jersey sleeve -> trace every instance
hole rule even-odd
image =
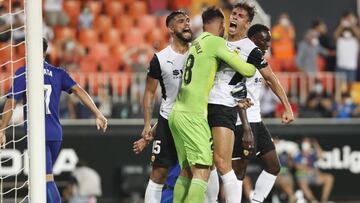
[[[152,78],[154,79],[158,79],[161,78],[161,69],[160,64],[158,58],[156,54],[155,53],[152,59],[151,58],[150,64],[149,66],[147,75]]]
[[[61,69],[62,75],[62,91],[64,91],[70,94],[72,93],[72,87],[77,84],[66,71]]]
[[[13,85],[9,91],[8,94],[7,98],[12,98],[16,100],[17,101],[21,100],[26,93],[26,80],[25,67],[22,67],[15,72],[14,80],[13,81]]]
[[[266,60],[263,55],[262,51],[257,47],[250,52],[247,62],[254,65],[257,69],[261,69],[267,67],[268,65],[267,61]]]
[[[227,64],[233,69],[238,72],[242,75],[246,77],[250,77],[254,75],[256,70],[254,66],[251,64],[247,63],[239,57],[236,51],[234,51],[230,50],[226,44],[226,41],[219,37],[215,37],[217,38],[213,38],[214,42],[214,49],[216,49],[215,56],[222,60],[223,61]]]

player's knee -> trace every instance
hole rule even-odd
[[[275,162],[274,163],[274,164],[270,166],[266,167],[265,171],[275,176],[277,176],[280,172],[281,169],[279,163]]]
[[[214,162],[217,169],[220,173],[221,174],[223,175],[232,169],[231,165],[231,161],[225,159],[220,156],[214,155]]]
[[[166,180],[167,176],[168,170],[167,168],[153,167],[153,169],[151,173],[150,179],[154,182],[158,184],[164,184]]]
[[[191,170],[193,177],[193,178],[200,179],[207,181],[210,175],[210,166],[200,165],[201,164],[197,164],[193,166],[192,166]]]

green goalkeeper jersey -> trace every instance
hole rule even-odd
[[[181,87],[178,94],[175,105],[173,109],[174,111],[178,111],[207,114],[208,96],[214,82],[216,70],[217,71],[219,62],[222,61],[241,74],[246,77],[250,77],[254,75],[256,70],[254,66],[241,59],[235,51],[231,51],[227,46],[226,41],[222,38],[207,32],[203,32],[191,45],[188,57],[185,64]]]

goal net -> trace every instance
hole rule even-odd
[[[0,153],[0,203],[29,202],[46,202],[45,198],[45,173],[44,164],[37,164],[33,161],[39,158],[39,163],[44,162],[45,153],[44,146],[45,142],[42,133],[35,136],[28,136],[35,134],[33,128],[37,128],[33,124],[34,111],[39,111],[29,104],[34,104],[33,96],[36,96],[40,102],[38,106],[43,106],[42,95],[34,91],[34,87],[38,89],[42,89],[43,79],[42,75],[35,71],[43,71],[41,55],[42,44],[40,40],[42,40],[41,1],[28,0],[26,3],[24,0],[0,0],[0,110],[0,114],[3,120],[5,114],[12,113],[10,121],[6,128],[1,130],[5,130],[6,138],[6,142],[1,146]],[[12,88],[14,79],[22,75],[15,75],[16,70],[25,65],[29,67],[25,73],[27,83],[26,88],[18,92]],[[11,103],[11,109],[3,111],[6,100],[14,100],[14,95],[23,93],[26,91],[27,99],[27,103],[20,100],[15,103]],[[44,121],[41,115],[36,121],[41,124],[37,130],[39,132],[44,131]],[[22,111],[27,109],[28,119],[24,119]],[[38,201],[35,191],[40,193],[42,200]],[[35,75],[40,82],[36,84],[33,83]],[[32,170],[41,170],[37,172],[41,176],[36,176]],[[27,54],[29,49],[29,44],[33,53]],[[25,123],[29,126],[26,132],[24,129]],[[38,184],[38,187],[32,187],[40,181],[44,183]],[[33,67],[38,66],[41,64],[34,72]],[[29,154],[33,155],[33,159],[29,158]],[[30,149],[38,147],[36,151]],[[34,33],[41,34],[35,37]],[[32,20],[34,25],[29,24]],[[38,144],[31,144],[36,141]],[[33,50],[34,46],[39,46]],[[39,13],[34,15],[35,11]]]

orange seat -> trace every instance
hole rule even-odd
[[[100,66],[102,71],[107,72],[118,72],[119,70],[119,61],[115,59],[111,56],[107,56],[109,57],[102,58],[104,59],[100,61]]]
[[[90,29],[81,29],[79,32],[79,40],[81,44],[88,47],[95,43],[97,43],[99,40],[99,35],[97,31],[98,30]]]
[[[146,2],[144,1],[134,1],[130,3],[129,8],[129,15],[133,17],[138,18],[143,16],[147,14],[148,13],[147,8]]]
[[[120,65],[123,61],[123,56],[127,49],[127,47],[123,45],[119,44],[116,45],[111,48],[111,54],[113,58],[113,59],[117,60]]]
[[[99,15],[97,19],[96,17],[95,24],[95,28],[101,32],[101,33],[105,32],[109,32],[107,31],[113,26],[113,22],[111,17],[106,15],[100,15],[100,17]]]
[[[120,33],[117,29],[113,28],[111,30],[110,28],[107,32],[103,32],[102,35],[102,40],[103,42],[108,44],[111,45],[121,42],[121,37]]]
[[[63,7],[64,11],[68,14],[70,21],[70,25],[73,27],[77,27],[78,17],[81,11],[81,1],[75,0],[66,0],[64,1],[63,2]]]
[[[150,15],[146,15],[142,17],[140,18],[142,19],[138,19],[138,23],[137,23],[139,28],[144,32],[142,33],[146,33],[152,29],[156,28],[157,26],[157,20],[155,16]]]
[[[16,49],[16,54],[20,56],[25,56],[26,50],[26,48],[25,43],[23,43],[19,44],[15,49]]]
[[[131,17],[127,15],[122,15],[117,17],[116,16],[115,22],[115,26],[120,30],[126,31],[127,30],[133,27],[134,27],[135,23],[134,19]]]
[[[77,72],[74,72],[70,73],[71,76],[74,81],[82,87],[85,87],[86,83],[86,76],[82,73]]]
[[[139,28],[134,27],[132,28],[131,28],[127,31],[123,33],[124,35],[124,42],[127,46],[132,47],[141,44],[143,44],[145,40],[144,38],[144,34],[143,33]]]
[[[108,56],[110,56],[110,49],[108,45],[104,43],[97,43],[90,46],[90,51],[89,56],[94,59],[98,62],[100,62],[104,58]]]
[[[91,57],[85,57],[81,59],[80,64],[80,70],[83,72],[97,72],[98,68],[98,64],[97,64],[95,59]]]
[[[166,26],[166,17],[168,16],[161,16],[158,18],[158,22],[163,33],[168,33],[168,28]]]
[[[0,63],[2,64],[8,61],[9,61],[13,60],[11,58],[11,52],[12,50],[10,44],[6,45],[4,45],[0,50],[0,61],[1,61]]]
[[[56,27],[55,30],[55,39],[58,40],[62,41],[63,40],[67,38],[71,38],[74,39],[76,38],[76,30],[74,28],[66,27]]]
[[[123,15],[125,11],[124,4],[118,1],[110,0],[112,1],[109,1],[105,2],[105,6],[106,12],[109,16],[113,17],[116,16],[120,16],[118,15],[122,16]]]
[[[165,47],[168,41],[168,37],[169,38],[167,33],[163,33],[161,29],[160,28],[156,28],[151,30],[150,31],[147,36],[147,40],[146,38],[147,43],[151,45],[153,47],[159,50]]]
[[[88,1],[86,4],[89,8],[95,19],[98,17],[101,12],[102,8],[102,1]]]

